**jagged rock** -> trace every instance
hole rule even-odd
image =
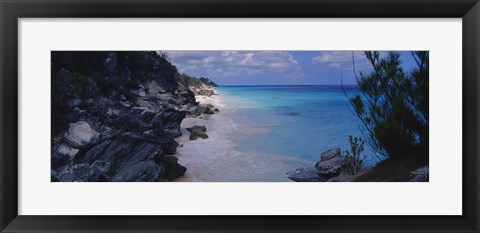
[[[207,104],[205,105],[201,105],[199,111],[202,114],[214,114],[215,112],[215,106],[214,106],[211,104]]]
[[[184,167],[179,164],[178,163],[178,158],[173,156],[163,156],[162,158],[156,159],[157,163],[163,164],[165,167],[165,178],[171,181],[181,176],[186,172],[187,168]]]
[[[51,182],[56,182],[60,181],[58,179],[58,174],[55,170],[51,170]]]
[[[158,165],[152,161],[143,161],[130,164],[126,165],[120,170],[112,177],[112,181],[117,182],[140,182],[144,181],[151,182],[160,181],[164,177],[165,171],[164,167],[162,165]]]
[[[135,147],[136,143],[127,140],[118,138],[108,143],[102,143],[94,147],[87,152],[82,162],[87,162],[91,164],[97,160],[106,161],[115,161],[116,166],[122,166],[121,161],[122,161],[131,154],[132,149]]]
[[[338,174],[341,170],[344,165],[345,165],[345,157],[343,156],[337,156],[335,157],[330,159],[325,161],[326,160],[321,161],[323,160],[318,161],[315,165],[316,168],[318,173],[322,175],[329,175]]]
[[[74,107],[78,107],[81,103],[81,100],[78,98],[76,98],[72,100],[71,103],[71,107],[76,108]]]
[[[135,161],[140,161],[153,160],[155,155],[163,153],[160,145],[155,144],[151,142],[142,142],[138,144],[134,147],[134,149],[130,152],[129,157],[125,159],[124,163],[131,163]]]
[[[114,117],[119,116],[120,112],[120,110],[114,109],[108,109],[107,111],[107,115],[111,117]]]
[[[207,96],[209,97],[216,94],[213,90],[209,89],[201,89],[197,91],[197,94],[200,95]]]
[[[111,139],[116,136],[120,133],[118,130],[113,129],[109,127],[107,128],[101,133],[100,137],[102,141],[108,140]]]
[[[60,144],[54,151],[52,154],[51,161],[51,167],[55,169],[60,167],[61,166],[69,163],[72,162],[79,153],[79,149],[68,147],[68,146],[64,144]]]
[[[96,167],[90,165],[86,163],[79,164],[71,165],[66,165],[62,167],[57,171],[57,175],[58,181],[63,182],[99,182],[108,181],[108,178]]]
[[[340,148],[334,148],[329,150],[328,150],[320,154],[320,160],[322,161],[326,161],[331,159],[337,156],[340,156],[341,150]]]
[[[64,137],[68,144],[73,147],[78,148],[83,148],[89,145],[97,143],[99,140],[100,135],[97,131],[93,130],[87,122],[80,121],[75,123],[71,123],[69,126],[68,132],[66,133]]]
[[[138,131],[147,130],[152,126],[132,114],[128,113],[126,113],[114,119],[110,122],[111,125],[115,125],[118,130],[129,131]]]
[[[153,130],[149,130],[145,131],[142,133],[144,137],[153,138],[156,136],[155,131]]]
[[[163,152],[163,154],[168,155],[175,154],[176,150],[177,146],[178,148],[179,143],[175,141],[173,137],[172,137],[168,139],[165,139],[165,141],[161,141],[161,148]]]
[[[201,114],[200,111],[200,107],[195,105],[193,106],[188,107],[188,109],[186,111],[189,116],[199,116]]]
[[[114,166],[112,162],[107,162],[99,160],[97,160],[91,165],[94,167],[98,168],[102,173],[106,175],[111,176],[114,172],[115,171]]]
[[[410,172],[412,175],[411,182],[428,182],[429,180],[429,166],[424,166],[426,167],[421,167],[414,171]]]
[[[320,181],[320,178],[316,170],[311,168],[299,168],[294,170],[293,170],[286,173],[286,177],[294,181],[299,182],[316,182]]]
[[[154,52],[110,52],[93,51],[87,52],[72,52],[54,51],[51,56],[52,102],[52,138],[52,181],[99,181],[116,179],[121,180],[128,178],[119,178],[119,173],[130,174],[134,171],[146,171],[149,175],[158,172],[159,176],[147,176],[140,181],[159,180],[166,178],[164,173],[168,173],[168,179],[172,179],[184,173],[185,168],[166,155],[174,154],[178,145],[174,138],[181,135],[180,124],[186,115],[197,116],[205,112],[216,111],[213,106],[198,106],[193,89],[210,89],[217,85],[207,79],[197,79],[178,73],[176,67]],[[155,157],[166,158],[156,164]],[[127,166],[136,166],[128,170]],[[209,137],[204,134],[199,137]],[[139,177],[133,174],[129,177]]]
[[[110,144],[113,141],[109,140],[106,140],[94,146],[88,150],[82,160],[82,162],[92,163],[98,159]]]

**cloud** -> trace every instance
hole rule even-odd
[[[331,52],[322,52],[320,56],[313,57],[311,60],[311,64],[321,64],[326,65],[331,68],[337,69],[348,70],[353,70],[353,60],[355,63],[355,69],[358,71],[364,71],[371,68],[371,65],[365,56],[364,51],[333,51]],[[388,52],[380,52],[380,57],[383,58],[387,57]]]
[[[301,76],[303,72],[300,64],[292,55],[284,51],[165,51],[170,57],[173,63],[181,72],[196,76],[200,76],[213,77],[217,76],[226,77],[234,77],[249,76],[275,73],[281,76]]]
[[[331,68],[347,70],[353,70],[353,59],[355,62],[355,69],[365,69],[370,65],[364,55],[364,51],[333,51],[331,52],[324,52],[319,56],[314,57],[310,60],[312,64],[325,64]]]
[[[328,67],[335,68],[340,68],[341,66],[341,64],[339,63],[332,63],[328,64]]]

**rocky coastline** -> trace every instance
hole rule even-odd
[[[358,173],[354,174],[351,174],[346,171],[346,157],[342,153],[340,148],[333,148],[320,154],[320,160],[316,163],[314,167],[298,168],[287,172],[286,177],[291,180],[297,182],[382,182],[429,182],[429,169],[428,164],[426,167],[424,161],[419,161],[418,156],[406,156],[392,159],[390,158],[380,162],[372,167],[364,169]],[[386,170],[390,171],[392,165],[395,167],[401,167],[405,169],[402,171],[394,171],[393,174],[384,174]]]
[[[216,94],[212,88],[217,85],[207,78],[194,78],[181,73],[166,59],[155,52],[52,52],[51,71],[52,90],[51,167],[51,181],[56,182],[86,181],[91,182],[102,182],[106,181],[121,182],[172,181],[184,174],[187,168],[178,163],[178,159],[174,155],[179,144],[175,139],[182,135],[180,124],[185,117],[198,117],[204,114],[214,114],[218,109],[212,105],[202,105],[195,100],[196,95],[212,95]]]

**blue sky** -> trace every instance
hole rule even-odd
[[[356,83],[353,71],[352,54],[355,61],[355,68],[357,71],[367,71],[371,68],[362,51],[245,51],[188,51],[178,50],[176,51],[165,51],[170,57],[173,64],[177,67],[180,72],[188,74],[192,76],[209,78],[220,85],[339,85],[343,76],[343,84],[354,84]],[[415,64],[410,52],[404,51],[399,53],[401,54],[402,66],[408,70]]]

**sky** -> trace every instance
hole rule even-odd
[[[349,85],[356,84],[353,68],[353,61],[355,61],[355,70],[367,72],[372,69],[366,58],[363,51],[242,51],[191,51],[177,50],[175,51],[165,51],[169,56],[172,62],[180,72],[196,77],[205,77],[210,79],[221,86],[232,85],[340,85],[342,80],[344,85]],[[403,67],[408,70],[415,66],[415,61],[409,51],[400,52]],[[387,52],[381,52],[381,56],[385,56]]]

